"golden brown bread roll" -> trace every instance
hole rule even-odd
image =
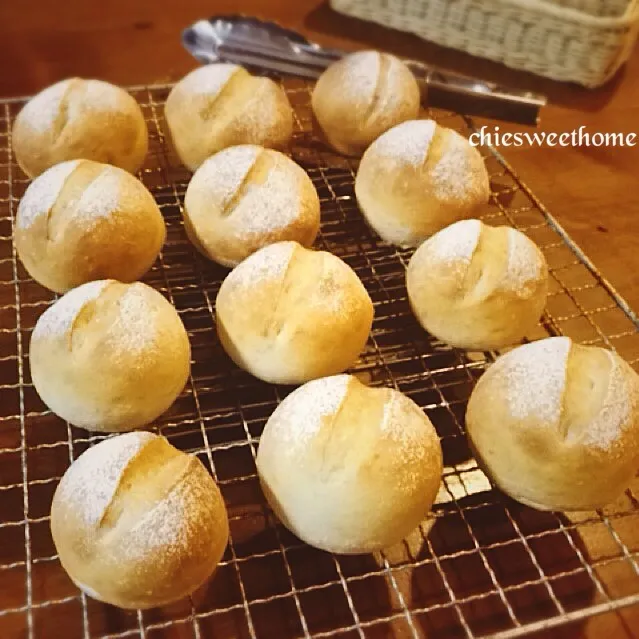
[[[30,368],[34,386],[44,403],[56,414],[74,425],[91,430],[112,432],[130,430],[150,423],[167,410],[185,386],[190,370],[190,348],[187,333],[176,311],[160,293],[143,283],[123,284],[110,279],[85,284],[71,291],[57,301],[40,316],[33,331],[30,346]]]
[[[129,173],[116,167],[87,160],[72,160],[51,167],[30,184],[18,207],[14,236],[16,250],[27,271],[39,283],[55,292],[62,293],[88,281],[111,278],[126,282],[135,281],[151,268],[163,245],[166,233],[163,217],[153,197],[143,184]]]
[[[439,489],[442,472],[442,451],[436,432],[428,418],[412,400],[394,389],[366,387],[353,376],[339,375],[309,382],[286,397],[270,417],[261,436],[257,458],[258,474],[267,500],[284,525],[307,543],[327,551],[346,554],[367,553],[394,545],[410,533],[427,516]]]
[[[327,252],[309,250],[294,242],[280,242],[261,249],[239,264],[224,280],[216,300],[216,317],[218,333],[223,347],[236,364],[258,378],[272,383],[295,384],[344,371],[355,362],[366,343],[373,321],[373,305],[363,285],[353,270],[339,258]]]
[[[418,118],[420,106],[420,90],[412,72],[395,56],[374,51],[360,51],[346,56],[328,67],[318,79],[312,94],[312,107],[318,122],[331,146],[345,155],[361,155],[370,144],[383,133],[399,123]]]
[[[434,233],[458,220],[472,217],[479,207],[487,202],[490,194],[488,174],[480,153],[460,134],[429,120],[413,120],[399,124],[379,137],[364,153],[356,176],[355,189],[358,203],[364,216],[377,233],[388,242],[402,246],[417,246]]]
[[[602,507],[616,498],[628,487],[639,466],[639,375],[615,353],[598,347],[577,345],[566,337],[553,337],[521,346],[500,357],[481,377],[470,398],[466,416],[466,427],[471,445],[480,464],[499,488],[518,501],[542,510],[591,510]]]
[[[320,220],[320,203],[312,181],[302,168],[282,153],[254,145],[239,145],[221,151],[210,157],[197,169],[187,188],[184,209],[185,230],[193,244],[207,257],[225,266],[232,267],[263,246],[285,240],[294,240],[307,247],[312,245],[319,230]]]
[[[175,85],[167,99],[165,107],[165,117],[175,149],[184,165],[194,171],[211,155],[227,147],[242,144],[253,144],[274,148],[286,147],[291,137],[293,123],[292,112],[288,99],[282,88],[269,78],[252,76],[242,67],[232,64],[208,64],[191,72]]]
[[[83,159],[112,164],[132,173],[138,170],[144,161],[148,147],[148,131],[141,109],[133,97],[120,87],[99,80],[76,78],[70,78],[50,86],[29,100],[16,118],[12,133],[13,147],[17,162],[28,176],[35,177],[50,167],[66,160]]]
[[[520,231],[507,226],[491,227],[477,220],[463,220],[443,229],[424,242],[411,258],[407,271],[407,290],[412,309],[423,328],[439,339],[453,346],[473,350],[487,350],[496,349],[519,342],[537,323],[545,307],[548,285],[548,270],[544,256],[534,243]]]
[[[51,532],[62,565],[76,585],[91,597],[126,609],[147,608],[168,604],[190,594],[212,574],[223,555],[229,532],[228,520],[222,496],[214,481],[197,457],[184,453],[171,446],[166,439],[148,432],[133,432],[107,439],[84,452],[65,473],[56,490],[51,507]]]

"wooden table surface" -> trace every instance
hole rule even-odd
[[[547,93],[550,103],[542,115],[541,130],[561,133],[586,125],[590,131],[635,133],[639,122],[639,53],[637,49],[626,67],[609,85],[594,91],[544,80],[432,45],[411,36],[338,15],[321,0],[252,0],[207,2],[200,0],[137,2],[130,0],[101,0],[97,3],[78,0],[68,0],[52,5],[42,0],[0,1],[0,97],[31,94],[60,79],[74,75],[102,78],[122,85],[174,81],[197,64],[180,46],[180,30],[195,20],[213,14],[238,13],[238,5],[243,13],[273,20],[301,32],[321,44],[353,49],[372,46],[479,76]],[[518,173],[632,307],[639,311],[639,147],[635,148],[536,148],[506,149],[502,151]],[[631,636],[638,616],[628,612],[597,617],[576,629],[568,628],[550,636],[573,637]],[[502,131],[518,129],[503,124]]]

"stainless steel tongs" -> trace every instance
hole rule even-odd
[[[239,16],[218,16],[205,20],[200,20],[183,31],[182,40],[185,47],[195,58],[204,63],[227,61],[266,71],[315,79],[332,63],[345,55],[345,51],[326,48],[310,42],[298,33],[283,28],[276,24]],[[546,104],[546,97],[531,92],[514,90],[494,83],[431,67],[415,60],[404,60],[421,84],[423,100],[430,106],[468,114],[533,125],[538,123],[540,108]]]

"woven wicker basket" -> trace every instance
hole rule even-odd
[[[558,80],[576,82],[589,87],[599,86],[611,77],[628,58],[636,40],[639,27],[639,0],[331,0],[332,8],[342,13],[413,33],[435,43],[501,62],[510,67],[521,69]]]

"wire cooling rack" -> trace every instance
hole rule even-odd
[[[441,437],[445,462],[443,483],[432,517],[402,543],[377,555],[339,557],[307,547],[275,522],[260,492],[254,461],[260,434],[268,417],[289,389],[262,383],[234,367],[219,345],[214,326],[214,300],[226,270],[203,259],[189,244],[183,230],[180,211],[189,176],[168,147],[162,109],[170,86],[132,88],[148,122],[152,146],[141,177],[156,198],[169,228],[165,249],[146,279],[175,305],[188,331],[194,356],[188,387],[156,427],[176,447],[197,454],[218,481],[231,517],[231,541],[214,578],[193,596],[168,607],[131,613],[99,603],[78,592],[59,564],[49,531],[49,507],[57,482],[74,458],[103,438],[72,427],[48,412],[32,387],[27,353],[32,327],[54,296],[31,280],[17,259],[10,237],[17,204],[28,183],[11,152],[11,123],[24,100],[0,101],[0,625],[0,637],[133,637],[285,639],[291,637],[394,638],[415,637],[457,638],[522,636],[639,603],[639,507],[632,490],[603,511],[572,515],[542,513],[517,504],[493,489],[471,456],[464,435],[463,414],[473,383],[495,356],[489,353],[467,353],[449,348],[422,332],[409,310],[403,274],[411,252],[382,243],[361,219],[353,194],[354,162],[332,154],[319,140],[312,121],[308,83],[287,79],[284,85],[296,113],[292,156],[308,171],[321,197],[322,229],[317,245],[340,256],[358,273],[375,304],[375,322],[366,349],[353,371],[371,385],[394,385],[425,409]],[[530,339],[565,333],[581,343],[613,347],[637,368],[639,360],[638,320],[501,158],[485,149],[492,186],[492,199],[481,213],[490,224],[510,224],[522,230],[542,248],[550,265],[551,289],[546,315]],[[430,114],[445,125],[468,134],[473,123],[460,116],[439,112]],[[639,606],[619,620],[629,637],[639,622]]]

